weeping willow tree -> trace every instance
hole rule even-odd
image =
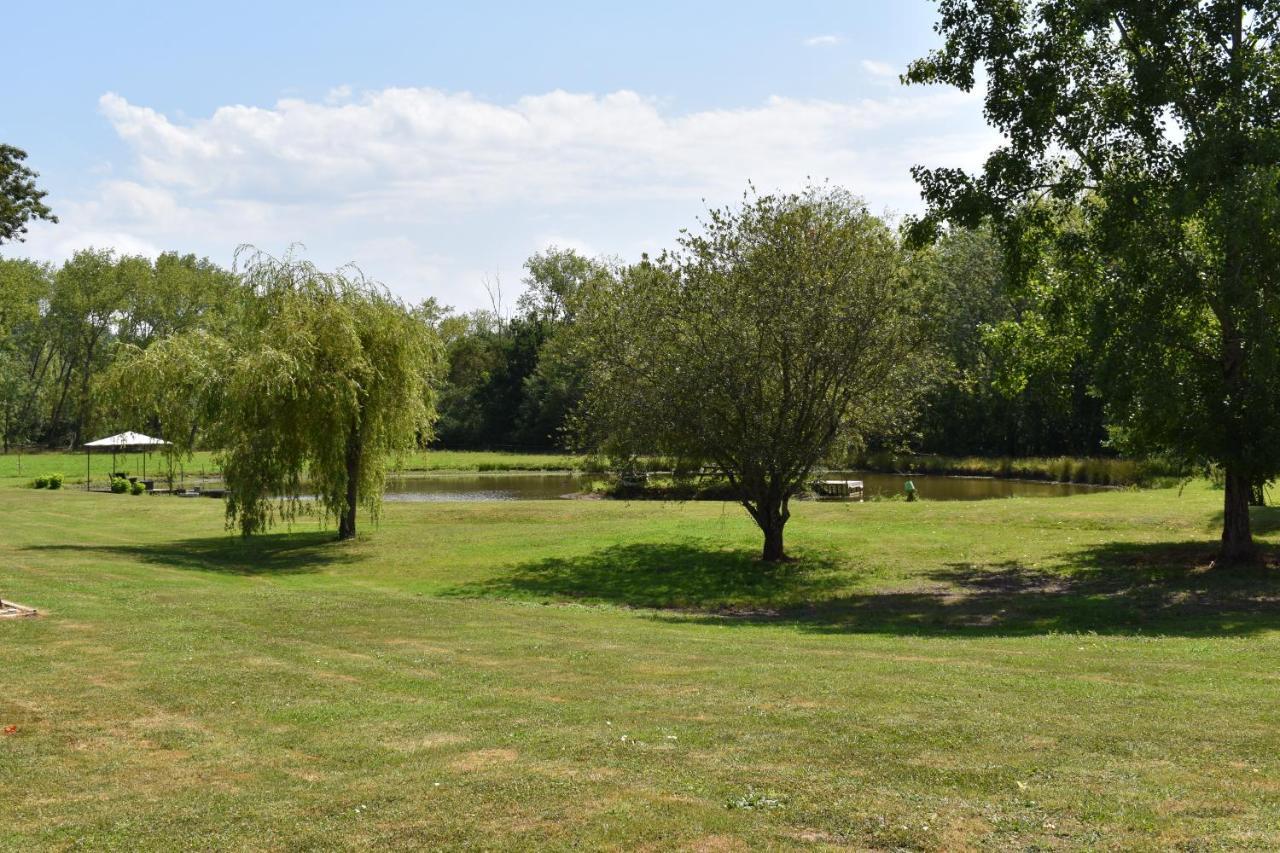
[[[190,454],[199,442],[216,447],[227,488],[227,522],[247,536],[310,510],[309,494],[325,519],[337,518],[339,540],[355,537],[358,510],[363,507],[377,520],[388,462],[429,438],[436,417],[434,384],[442,359],[438,338],[425,318],[350,268],[328,273],[290,256],[280,259],[254,251],[242,255],[243,316],[233,340],[221,341],[201,332],[166,338],[146,350],[131,350],[118,359],[109,381],[121,402],[158,422],[178,452]]]

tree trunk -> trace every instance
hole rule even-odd
[[[777,562],[785,560],[783,525],[777,524],[764,528],[765,535],[762,556],[762,560],[770,562]]]
[[[353,429],[349,436],[346,454],[347,484],[345,507],[339,522],[338,540],[352,540],[356,534],[356,526],[358,502],[358,486],[362,447],[358,429]]]
[[[1266,507],[1266,491],[1267,481],[1263,479],[1253,481],[1251,486],[1249,506],[1262,507]]]
[[[786,560],[784,545],[784,529],[789,516],[788,501],[775,499],[761,502],[758,509],[752,513],[764,535],[762,559],[768,562],[780,562]]]
[[[1250,526],[1249,507],[1252,485],[1250,477],[1228,468],[1225,480],[1224,516],[1220,558],[1220,562],[1227,565],[1253,563],[1257,557]]]

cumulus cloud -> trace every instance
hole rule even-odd
[[[867,138],[870,133],[911,126],[970,101],[969,96],[952,92],[841,102],[774,97],[758,107],[667,115],[656,99],[625,90],[601,96],[556,91],[503,105],[432,89],[389,89],[365,94],[356,102],[336,105],[284,99],[271,109],[239,106],[221,107],[208,118],[182,125],[113,93],[101,97],[100,110],[134,151],[142,177],[151,184],[202,198],[250,198],[283,202],[331,202],[358,210],[371,203],[481,205],[515,201],[559,205],[590,199],[680,198],[740,188],[748,178],[766,186],[788,184],[809,174],[860,184],[868,192],[887,178],[877,160],[887,153]],[[889,180],[910,180],[900,173]]]
[[[909,90],[884,97],[842,101],[774,97],[751,107],[676,113],[657,98],[626,90],[600,95],[554,91],[505,103],[431,88],[393,88],[361,93],[340,87],[318,102],[289,98],[268,107],[225,105],[206,117],[180,121],[113,92],[102,95],[98,109],[129,149],[132,162],[119,165],[86,197],[62,204],[56,240],[118,238],[116,245],[210,251],[221,260],[241,241],[276,249],[300,240],[323,262],[353,261],[408,295],[434,293],[465,307],[483,302],[479,280],[462,281],[476,270],[511,269],[553,236],[562,245],[590,246],[625,256],[662,247],[636,241],[677,231],[704,208],[738,198],[749,180],[763,190],[796,188],[810,178],[844,184],[879,208],[915,209],[919,196],[908,170],[916,161],[974,167],[995,140],[981,122],[976,96],[948,90]],[[43,239],[33,228],[33,249]]]

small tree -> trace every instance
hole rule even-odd
[[[914,346],[913,299],[903,255],[895,235],[859,201],[839,190],[811,189],[802,194],[755,196],[738,209],[712,210],[701,234],[684,233],[675,252],[594,281],[579,305],[578,326],[592,366],[582,418],[583,436],[617,456],[657,452],[716,467],[728,480],[764,535],[763,560],[785,560],[784,535],[791,500],[823,459],[872,433],[884,431],[910,408],[922,375]]]
[[[227,519],[247,535],[263,530],[279,519],[291,519],[304,509],[303,494],[312,493],[325,516],[339,519],[338,539],[355,537],[358,507],[364,506],[376,518],[380,508],[388,458],[413,448],[420,437],[429,437],[435,418],[434,383],[440,363],[439,340],[423,313],[411,311],[382,288],[346,271],[325,274],[307,262],[252,253],[240,276],[249,291],[242,328],[227,342],[202,332],[171,337],[118,359],[112,375],[113,387],[125,389],[123,397],[164,424],[166,436],[184,453],[194,450],[199,425],[205,428],[203,439],[218,449],[227,489]]]

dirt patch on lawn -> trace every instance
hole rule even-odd
[[[7,618],[26,618],[35,617],[39,615],[36,609],[22,605],[12,601],[0,600],[0,619]]]
[[[463,771],[473,771],[515,762],[518,757],[518,753],[512,749],[486,749],[467,753],[451,763],[453,769]]]
[[[453,733],[441,732],[427,734],[417,737],[389,741],[386,745],[397,751],[404,752],[414,752],[433,749],[445,746],[465,743],[469,740],[468,736]]]

